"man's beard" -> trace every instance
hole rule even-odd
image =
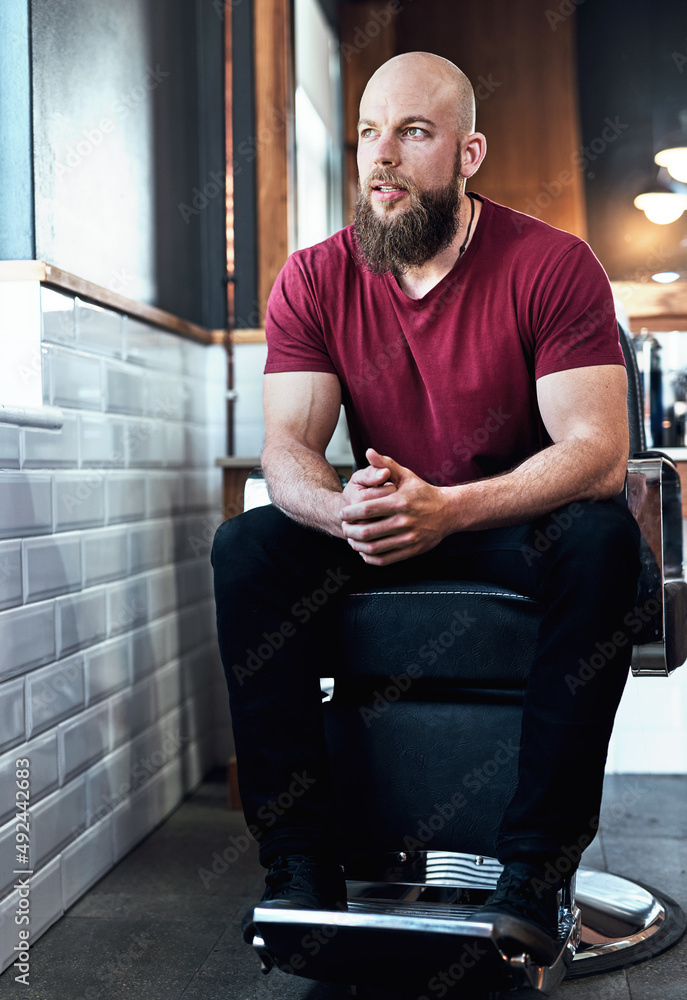
[[[435,191],[421,191],[411,181],[397,177],[390,169],[380,168],[372,172],[359,192],[355,208],[354,227],[362,262],[368,270],[376,274],[390,273],[396,277],[424,264],[451,245],[459,229],[459,209],[462,198],[460,191],[460,160],[458,156],[452,181],[443,188]],[[394,215],[378,215],[371,203],[372,184],[378,182],[396,185],[408,191],[411,201],[409,207]]]

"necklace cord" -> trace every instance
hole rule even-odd
[[[471,204],[471,212],[470,219],[466,235],[463,243],[459,250],[458,260],[461,259],[465,251],[469,240],[474,218],[475,210],[475,203],[472,196],[469,192],[467,195]]]

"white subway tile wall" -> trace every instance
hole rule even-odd
[[[267,344],[236,344],[234,351],[234,371],[235,383],[238,393],[234,409],[235,427],[234,433],[236,455],[257,456],[261,453],[264,442],[264,422],[261,403],[264,366],[267,358]]]
[[[60,432],[0,424],[0,855],[4,872],[14,870],[15,761],[30,760],[32,896],[32,941],[48,927],[125,853],[168,814],[216,761],[224,762],[230,749],[227,704],[216,639],[209,558],[213,534],[221,519],[221,478],[213,460],[224,451],[226,358],[222,346],[206,347],[52,289],[42,288],[43,401],[61,408],[65,420]],[[0,888],[0,920],[17,906],[13,879]],[[0,970],[12,962],[11,948],[0,947]]]

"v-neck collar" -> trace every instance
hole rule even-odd
[[[472,197],[477,198],[482,206],[479,218],[476,224],[474,233],[462,257],[458,258],[447,274],[423,296],[416,299],[405,293],[396,280],[389,272],[383,276],[391,295],[406,308],[421,309],[432,303],[443,295],[459,274],[467,268],[479,247],[491,209],[489,201],[476,193],[471,191]]]

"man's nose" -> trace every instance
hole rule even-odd
[[[374,161],[377,166],[382,166],[386,167],[393,166],[398,166],[400,159],[400,152],[397,139],[392,136],[381,136],[375,145],[374,156]]]

